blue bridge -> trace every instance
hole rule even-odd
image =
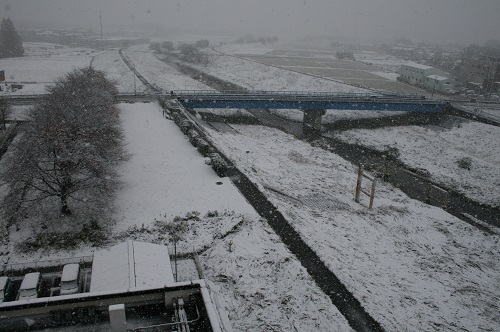
[[[345,110],[401,111],[418,112],[442,112],[447,103],[434,100],[427,100],[424,96],[414,95],[392,94],[346,94],[319,92],[288,92],[260,91],[244,93],[240,92],[224,92],[196,90],[183,90],[179,91],[171,91],[171,95],[177,99],[184,107],[192,109],[201,108],[232,108],[277,109],[324,110],[328,109]]]
[[[388,111],[425,112],[436,113],[443,112],[449,104],[443,101],[431,100],[419,95],[393,94],[387,93],[357,94],[318,92],[286,92],[264,91],[242,92],[226,92],[195,90],[170,91],[170,96],[178,101],[185,109],[214,108],[220,109],[229,108],[266,109],[296,109],[304,111],[304,127],[316,130],[321,130],[321,118],[327,110],[355,110]]]

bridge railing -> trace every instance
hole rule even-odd
[[[262,90],[248,91],[244,92],[235,90],[224,91],[206,90],[171,90],[170,94],[178,97],[189,96],[222,96],[220,95],[229,96],[249,96],[256,97],[263,96],[267,97],[271,96],[286,97],[294,97],[301,98],[299,97],[340,98],[381,98],[414,99],[425,99],[425,97],[420,95],[414,94],[382,93],[375,92],[371,93],[347,93],[339,92],[317,91],[266,91]]]

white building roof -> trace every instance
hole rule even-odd
[[[413,67],[413,68],[425,70],[432,69],[435,67],[433,67],[421,64],[415,63],[412,63],[408,64],[404,64],[403,66]]]
[[[425,76],[428,78],[439,81],[447,80],[451,79],[443,76],[435,75],[427,75],[429,76]]]
[[[170,262],[168,250],[166,246],[134,241],[129,241],[116,245],[108,249],[97,251],[94,254],[92,269],[92,275],[90,292],[97,292],[115,290],[125,290],[129,289],[149,287],[153,288],[167,285],[171,285],[175,283]]]

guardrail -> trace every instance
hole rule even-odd
[[[244,92],[235,90],[222,91],[210,90],[174,90],[170,91],[171,95],[179,96],[194,95],[199,96],[203,95],[210,96],[218,96],[222,95],[235,96],[282,96],[287,97],[294,96],[320,97],[331,98],[338,98],[342,97],[347,98],[392,98],[415,99],[425,99],[425,97],[420,95],[414,94],[380,93],[382,92],[372,93],[343,93],[323,91],[270,91],[262,90],[248,91]]]

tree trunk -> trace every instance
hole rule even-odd
[[[65,196],[61,196],[61,213],[65,215],[71,215],[71,210],[69,208],[67,201],[67,197]]]
[[[71,213],[67,202],[69,189],[72,187],[72,182],[70,177],[69,176],[65,176],[64,180],[60,188],[61,209],[61,213],[65,215],[70,215]]]

